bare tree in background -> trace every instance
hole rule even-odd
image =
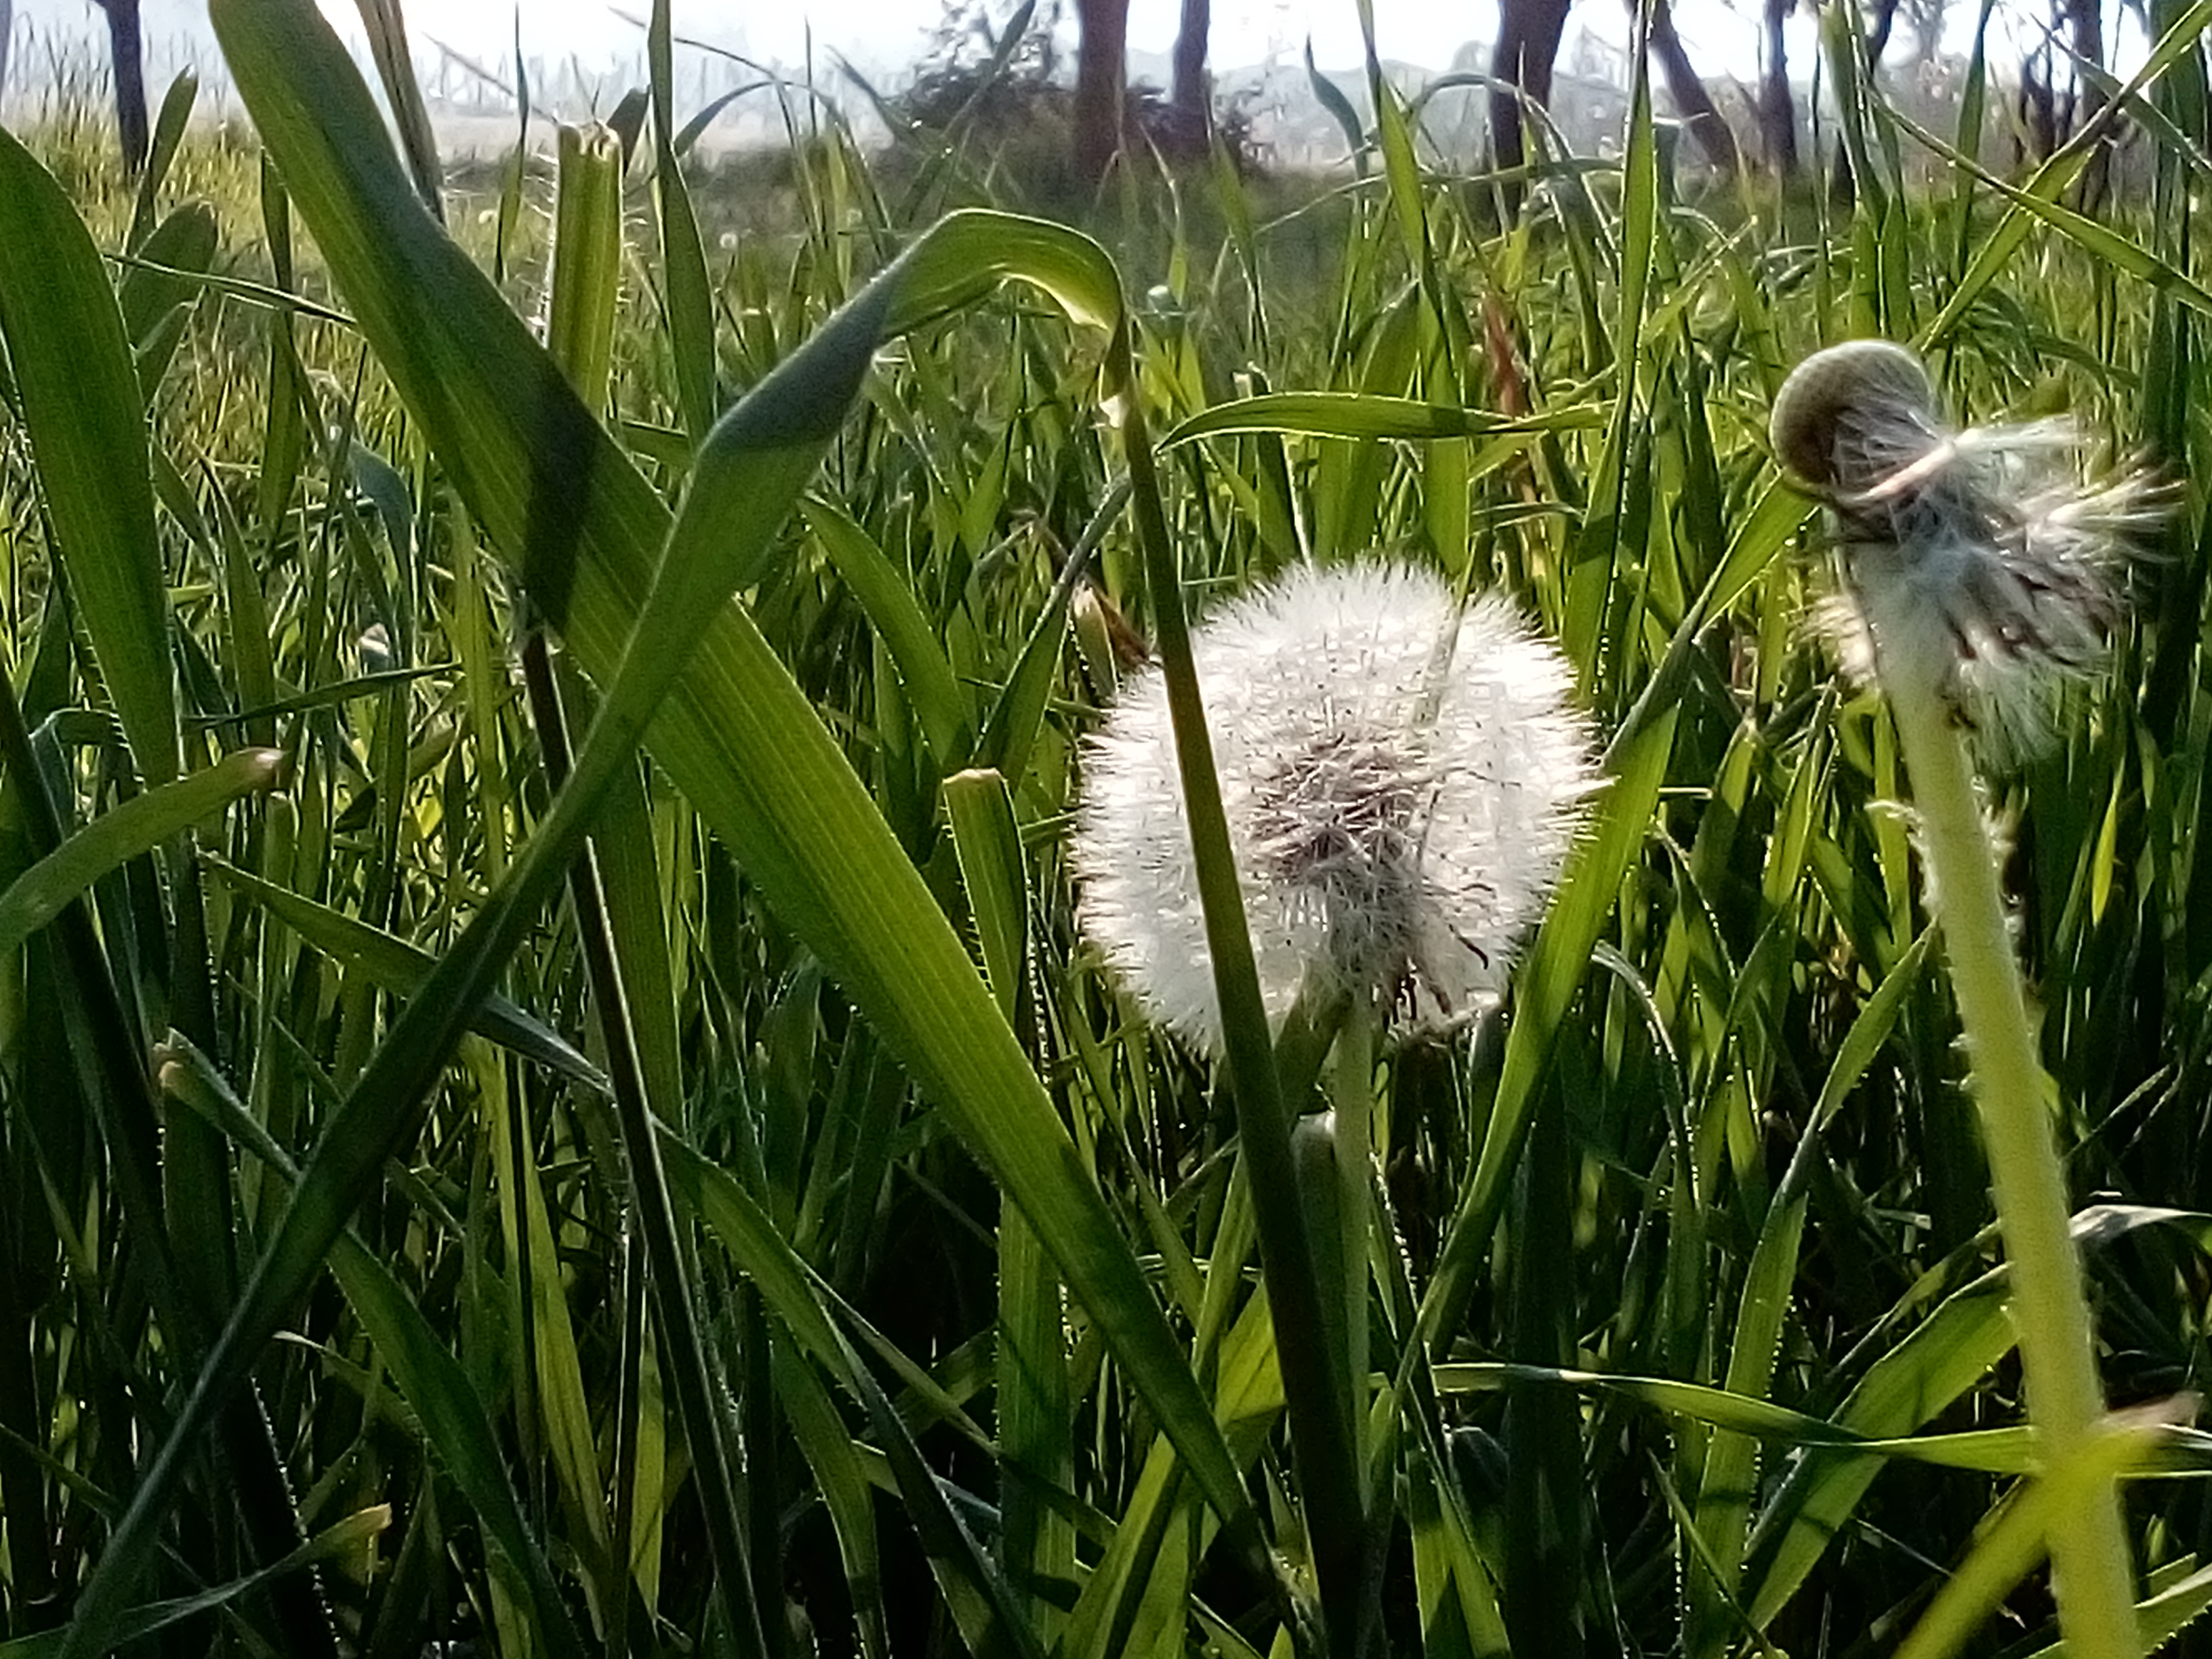
[[[1899,0],[1880,0],[1874,9],[1874,16],[1864,38],[1865,60],[1869,70],[1878,69],[1887,51],[1900,8]]]
[[[1871,83],[1887,52],[1899,9],[1899,0],[1876,0],[1873,18],[1861,41],[1860,74]],[[1830,189],[1832,202],[1840,210],[1848,210],[1856,200],[1856,185],[1847,149],[1839,144],[1835,152]],[[1939,12],[1941,0],[1934,0]]]
[[[143,72],[140,0],[94,0],[105,14],[109,31],[118,132],[126,170],[135,176],[144,166],[149,149],[149,129]]]
[[[1741,160],[1735,136],[1690,60],[1675,28],[1669,0],[1650,0],[1649,46],[1660,68],[1670,99],[1699,149],[1716,169],[1732,178],[1741,171]],[[1632,14],[1639,0],[1629,0]]]
[[[1525,158],[1522,123],[1524,101],[1540,107],[1549,105],[1555,62],[1564,30],[1570,0],[1501,0],[1499,28],[1491,67],[1495,84],[1490,94],[1491,131],[1495,161],[1501,168],[1518,167]]]
[[[1210,135],[1212,104],[1210,79],[1206,69],[1210,22],[1210,0],[1182,0],[1179,28],[1173,52],[1170,101],[1177,138],[1194,152],[1202,149]]]
[[[1946,0],[1901,0],[1900,9],[1912,37],[1911,63],[1923,66],[1935,63],[1940,53]]]
[[[1800,166],[1794,95],[1790,80],[1784,26],[1794,8],[1794,0],[1765,0],[1763,13],[1765,49],[1759,112],[1761,147],[1765,164],[1777,176],[1786,180],[1796,178]]]
[[[1556,58],[1566,17],[1569,0],[1502,0],[1499,30],[1492,64],[1491,124],[1493,151],[1499,167],[1516,167],[1525,158],[1522,124],[1524,105],[1549,106]],[[1732,176],[1741,170],[1741,157],[1735,137],[1693,67],[1674,27],[1669,0],[1647,0],[1650,6],[1650,45],[1674,104],[1702,151],[1716,167]],[[1628,0],[1632,12],[1639,0]]]
[[[1080,177],[1091,181],[1102,179],[1121,149],[1126,107],[1126,51],[1128,0],[1077,0],[1079,36],[1073,141],[1075,167]]]
[[[2093,71],[2102,70],[2105,61],[2102,0],[2051,0],[2051,14],[2039,45],[2022,62],[2016,108],[2015,152],[2024,159],[2037,161],[2047,159],[2098,116],[2106,100]],[[2110,181],[2110,134],[2102,134],[2073,193],[2074,205],[2090,209],[2103,199]]]
[[[2066,125],[2069,138],[2097,118],[2106,100],[2100,83],[2094,71],[2103,70],[2106,62],[2101,0],[2057,0],[2071,40],[2074,60]],[[2098,143],[2078,188],[2077,205],[2090,209],[2103,200],[2110,184],[2111,148],[2108,137]]]
[[[12,37],[12,0],[0,0],[0,90],[4,90]]]

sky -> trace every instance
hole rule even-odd
[[[890,86],[926,52],[948,0],[672,0],[677,33],[791,71],[843,58],[881,85]],[[425,74],[442,46],[505,78],[519,25],[526,54],[551,64],[573,58],[585,77],[634,76],[642,58],[645,0],[399,0]],[[1355,0],[1213,0],[1209,62],[1219,72],[1272,64],[1294,68],[1309,38],[1322,69],[1356,70],[1363,55]],[[1463,44],[1492,37],[1498,0],[1373,0],[1378,48],[1383,58],[1437,72],[1449,69]],[[1754,85],[1759,71],[1759,0],[1674,0],[1674,17],[1691,59],[1710,84]],[[204,64],[216,57],[204,0],[143,0],[149,63],[157,75],[169,64]],[[14,0],[15,60],[23,66],[51,40],[90,39],[101,27],[93,0]],[[1597,61],[1624,64],[1631,24],[1626,0],[1574,0],[1559,64],[1572,66],[1583,33],[1602,47]],[[1165,56],[1175,40],[1181,0],[1128,0],[1131,51]],[[2014,0],[1999,8],[1992,63],[2015,64],[2045,0]],[[2139,23],[2126,7],[2112,7],[2111,60],[2124,73],[2140,62],[2145,48]],[[1812,6],[1800,5],[1790,23],[1789,62],[1800,76],[1811,72],[1818,52]],[[1965,51],[1979,6],[1953,0],[1947,11],[1946,50]],[[358,44],[362,37],[356,0],[317,0],[328,17]],[[1002,20],[1016,0],[953,0],[961,10],[984,3]],[[1063,0],[1064,30],[1072,41],[1073,0]]]
[[[896,69],[919,58],[943,12],[943,0],[673,0],[676,31],[749,56],[791,66],[804,62],[811,37],[817,52],[835,51],[863,64]],[[511,55],[519,12],[525,52],[550,58],[574,55],[586,70],[633,61],[641,52],[641,16],[650,0],[401,0],[411,33],[489,64]],[[1309,36],[1323,67],[1350,68],[1361,59],[1360,34],[1352,0],[1213,0],[1210,60],[1224,68],[1297,58]],[[1490,39],[1495,27],[1496,0],[1375,0],[1378,48],[1384,58],[1440,70],[1449,67],[1463,41]],[[1756,27],[1727,0],[1680,0],[1677,18],[1693,58],[1709,73],[1749,77],[1756,72]],[[97,18],[91,0],[15,0],[19,30],[90,32]],[[1131,49],[1165,54],[1176,33],[1180,0],[1130,0]],[[204,33],[204,0],[143,0],[149,35]],[[1613,43],[1626,39],[1626,11],[1620,0],[1580,0],[1571,24]],[[358,12],[352,0],[319,0],[334,22],[358,35]],[[1009,0],[996,0],[994,9],[1003,15]]]

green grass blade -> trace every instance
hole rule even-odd
[[[1502,1073],[1479,1159],[1462,1191],[1443,1251],[1419,1310],[1423,1342],[1442,1344],[1460,1319],[1495,1228],[1551,1056],[1553,1037],[1568,1012],[1631,863],[1643,846],[1673,750],[1676,714],[1670,708],[1626,733],[1621,751],[1610,758],[1613,780],[1600,808],[1597,829],[1571,855],[1553,909],[1541,927],[1517,981],[1515,1018],[1509,1031]]]
[[[391,1524],[391,1506],[380,1504],[346,1516],[278,1561],[228,1583],[191,1595],[132,1608],[119,1622],[118,1641],[131,1641],[150,1636],[227,1607],[241,1597],[264,1591],[276,1581],[322,1562],[356,1555]],[[0,1659],[49,1659],[63,1651],[65,1632],[54,1631],[0,1644]]]
[[[676,783],[732,846],[786,921],[802,934],[1029,1217],[1216,1505],[1231,1516],[1251,1513],[1180,1348],[1051,1105],[939,909],[801,692],[740,611],[675,592],[669,584],[664,613],[703,627],[706,637],[647,741]],[[217,0],[212,12],[240,88],[368,336],[465,500],[587,670],[605,679],[616,669],[667,522],[666,512],[479,273],[423,218],[374,132],[374,111],[333,38],[297,0]],[[816,337],[823,351],[778,386],[775,434],[749,422],[732,441],[827,441],[879,338],[988,293],[1008,275],[1028,280],[1083,317],[1118,315],[1118,283],[1102,249],[1064,228],[1001,215],[969,212],[939,224],[844,319]],[[725,594],[757,573],[765,549],[759,492],[745,484],[702,514],[671,568]],[[812,469],[811,455],[769,450],[783,483],[795,488]],[[836,360],[842,386],[820,371]]]
[[[63,567],[136,763],[149,785],[173,781],[181,767],[168,640],[167,603],[155,526],[141,391],[114,295],[85,226],[57,182],[12,136],[0,131],[0,323]]]
[[[2004,1304],[2006,1270],[2001,1267],[1979,1276],[1949,1295],[1918,1325],[1868,1367],[1831,1420],[1844,1430],[1891,1443],[1945,1410],[2011,1350],[2014,1333]],[[1744,1599],[1755,1627],[1765,1630],[1836,1540],[1883,1466],[1880,1458],[1823,1449],[1795,1466],[1759,1516],[1747,1559],[1753,1592]],[[2145,1227],[2172,1227],[2203,1249],[2212,1247],[2212,1225],[2203,1214],[2136,1206],[2094,1206],[2073,1218],[2073,1238],[2085,1250],[2101,1249]],[[1911,1312],[1923,1298],[1918,1286],[1900,1302],[1893,1317]]]
[[[540,1543],[530,1527],[499,1450],[500,1438],[471,1378],[398,1279],[349,1231],[338,1235],[330,1255],[333,1275],[411,1407],[427,1440],[464,1494],[494,1544],[495,1559],[515,1577],[516,1587],[533,1607],[541,1635],[553,1651],[575,1656],[584,1651]],[[204,1054],[173,1037],[160,1056],[161,1080],[165,1094],[198,1113],[292,1186],[300,1181],[300,1170],[243,1105]]]
[[[435,137],[414,72],[401,0],[356,0],[369,41],[372,55],[394,118],[402,149],[419,197],[434,218],[444,221],[442,169],[438,156]]]
[[[704,435],[717,413],[716,366],[711,294],[695,210],[680,171],[673,133],[672,46],[669,0],[654,0],[648,27],[647,44],[656,148],[655,200],[659,216],[665,321],[682,416],[695,442]]]
[[[278,750],[252,749],[235,751],[214,765],[121,802],[95,818],[0,891],[0,956],[10,955],[102,878],[189,828],[215,817],[240,799],[275,787],[284,768],[284,757]]]
[[[125,266],[117,290],[126,335],[137,349],[138,379],[145,400],[150,404],[183,337],[183,326],[200,286],[191,279],[204,273],[216,255],[219,231],[214,210],[206,203],[191,203],[167,216],[143,241],[137,257],[145,262]]]
[[[817,495],[803,501],[800,511],[838,575],[860,604],[896,665],[902,689],[939,768],[953,768],[965,759],[970,726],[964,698],[934,629],[915,599],[910,580],[902,574],[876,541],[843,508]]]
[[[819,1375],[780,1334],[772,1352],[777,1398],[801,1453],[812,1473],[836,1532],[847,1593],[853,1601],[860,1651],[866,1659],[886,1659],[892,1651],[884,1604],[874,1504],[862,1454],[843,1423]]]
[[[148,158],[139,178],[130,227],[125,237],[125,246],[134,252],[146,253],[142,245],[154,220],[161,191],[187,128],[199,88],[196,72],[187,68],[175,77],[166,92],[155,118]]]
[[[1818,1165],[1820,1132],[1859,1081],[1879,1049],[1888,1041],[1908,996],[1918,983],[1930,935],[1923,932],[1866,1002],[1840,1044],[1810,1120],[1761,1226],[1745,1277],[1724,1377],[1725,1390],[1740,1398],[1764,1398],[1771,1387],[1796,1277],[1808,1196],[1806,1189]],[[1709,1547],[1721,1576],[1720,1599],[1732,1604],[1737,1593],[1755,1473],[1753,1437],[1729,1433],[1716,1437],[1707,1450],[1696,1511],[1698,1531]],[[1702,1609],[1709,1632],[1729,1629],[1717,1604]]]
[[[1010,1025],[1019,1026],[1018,1013],[1026,976],[1027,937],[1027,884],[1019,834],[1006,781],[994,770],[970,770],[946,779],[943,792],[987,979]]]
[[[611,128],[595,123],[586,129],[565,125],[559,128],[555,234],[546,333],[547,350],[563,368],[586,406],[597,411],[605,404],[611,368],[623,252],[621,219],[622,147]]]
[[[1024,1621],[1048,1644],[1056,1637],[1062,1619],[1051,1592],[1073,1593],[1076,1571],[1076,1541],[1073,1524],[1038,1498],[1039,1489],[1069,1491],[1076,1485],[1061,1283],[1048,1256],[1018,1211],[1010,1211],[1000,1220],[996,1403],[996,1431],[1002,1472],[1000,1559]],[[1028,882],[1012,801],[1004,781],[995,772],[973,769],[945,780],[944,796],[987,978],[1009,1023],[1021,1030],[1028,983]]]
[[[1263,1278],[1276,1325],[1306,1529],[1328,1640],[1357,1656],[1378,1606],[1375,1599],[1351,1374],[1328,1346],[1320,1241],[1331,1236],[1302,1203],[1291,1138],[1292,1123],[1263,1000],[1188,627],[1181,550],[1171,537],[1125,327],[1109,340],[1103,374],[1109,410],[1118,426],[1170,712],[1173,744],[1222,1030],[1222,1065],[1237,1111],[1239,1158],[1246,1168],[1258,1224]],[[1203,1464],[1193,1472],[1210,1486]]]
[[[207,866],[222,884],[256,901],[302,939],[337,963],[357,967],[381,988],[404,999],[418,990],[436,966],[435,956],[387,932],[256,876],[216,855],[203,855]],[[495,993],[487,996],[471,1020],[471,1030],[601,1096],[608,1092],[608,1081],[598,1067],[551,1028],[505,997]]]
[[[1988,1624],[2016,1586],[2047,1553],[2048,1540],[2061,1533],[2069,1517],[2087,1505],[2102,1501],[2146,1429],[2107,1418],[2087,1440],[2021,1491],[2010,1495],[1988,1523],[1966,1559],[1952,1571],[1904,1642],[1895,1650],[1896,1659],[1948,1659]],[[2130,1610],[2124,1604],[2115,1613],[2124,1620]],[[2142,1650],[2140,1636],[2130,1649]]]
[[[1437,404],[1372,392],[1305,392],[1265,393],[1218,404],[1182,422],[1158,441],[1164,451],[1206,436],[1255,433],[1356,439],[1419,441],[1449,438],[1523,436],[1602,426],[1608,416],[1601,407],[1577,405],[1516,418],[1477,408]]]
[[[1936,316],[1918,334],[1920,344],[1946,343],[2022,246],[2036,218],[2045,215],[2094,158],[2105,134],[2105,121],[2087,121],[2068,143],[2045,161],[2017,191],[2006,191],[2011,204]],[[2117,113],[2127,101],[2187,54],[2198,51],[2204,31],[2212,26],[2212,0],[2197,0],[2185,13],[2171,21],[2144,60],[2106,109]]]

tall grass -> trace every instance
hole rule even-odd
[[[1903,125],[1863,76],[1837,76],[1853,202],[1680,193],[1640,85],[1617,162],[1547,156],[1516,194],[1433,167],[1415,115],[1374,81],[1370,165],[1293,204],[1224,166],[1168,178],[1138,162],[1070,228],[1036,218],[982,133],[886,165],[825,120],[775,163],[796,228],[752,232],[725,175],[683,168],[663,6],[638,143],[587,134],[488,204],[447,198],[422,131],[411,169],[307,0],[216,0],[216,21],[254,132],[170,132],[142,189],[116,185],[88,119],[0,140],[0,1656],[161,1647],[410,1656],[453,1640],[503,1653],[1348,1654],[1369,1607],[1377,1653],[1886,1652],[2038,1652],[2056,1637],[2039,1562],[2083,1471],[2043,1473],[2021,1407],[2003,1266],[1887,710],[1838,678],[1799,621],[1823,577],[1812,506],[1779,483],[1763,434],[1781,376],[1814,344],[1875,331],[1918,345],[1967,416],[2063,406],[2174,477],[2178,504],[2105,677],[2075,695],[2060,737],[1990,790],[2114,1404],[2185,1395],[2204,1362],[2212,881],[2207,823],[2205,264],[2185,206],[2206,184],[2204,8],[2160,9],[2159,46],[2112,118],[2147,161],[2150,199],[2078,205],[2086,143],[2018,179],[1954,163],[1943,193],[1906,187],[1924,152],[1978,149]],[[1383,548],[1515,596],[1566,648],[1609,780],[1502,1018],[1450,1046],[1384,1049],[1369,1070],[1377,1166],[1366,1352],[1336,1365],[1279,1244],[1307,1225],[1274,1141],[1321,1098],[1326,1031],[1259,1032],[1222,1077],[1139,1023],[1078,934],[1063,848],[1081,749],[1133,648],[1289,564]],[[2144,1629],[2162,1638],[2212,1605],[2212,1440],[2171,1425],[2118,1447]]]

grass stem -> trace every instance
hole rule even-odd
[[[1338,1207],[1346,1395],[1352,1417],[1349,1431],[1362,1479],[1360,1494],[1363,1514],[1372,1508],[1373,1494],[1368,1488],[1368,1467],[1360,1449],[1368,1413],[1370,1233],[1372,1212],[1370,1182],[1375,1053],[1377,1012],[1371,989],[1354,996],[1338,1035],[1332,1079],[1335,1163],[1339,1183]]]

